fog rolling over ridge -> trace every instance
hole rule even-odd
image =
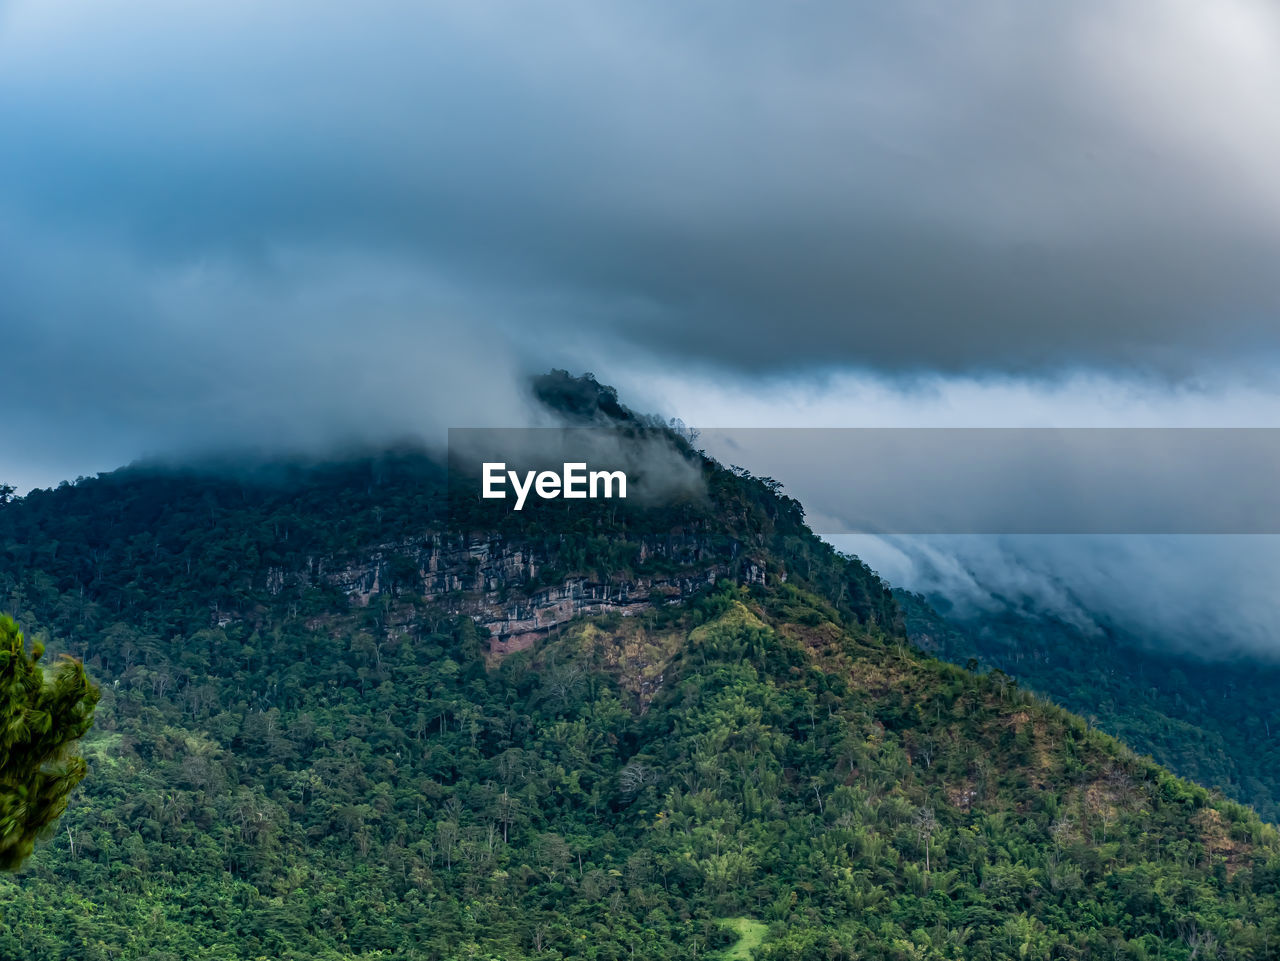
[[[300,3],[58,4],[13,0],[0,6],[0,126],[15,133],[0,153],[0,345],[8,404],[0,424],[0,480],[24,491],[150,456],[180,461],[234,448],[313,455],[411,437],[442,447],[448,427],[537,427],[522,383],[553,366],[594,371],[638,409],[728,426],[1276,426],[1280,239],[1280,12],[1265,0],[1087,2],[1056,10],[987,0],[949,10],[927,3],[813,3],[800,14],[766,5],[653,3],[632,10],[567,0],[540,7],[376,0],[358,11]],[[920,547],[911,565],[880,548],[889,578],[979,596],[1034,581],[1027,595],[1065,611],[1070,596],[1202,650],[1270,650],[1274,604],[1263,584],[1277,568],[1269,548],[1179,541],[1174,547]],[[838,515],[839,498],[804,489],[806,466],[745,465],[784,481],[815,518]]]
[[[1280,606],[1273,589],[1280,561],[1275,489],[1276,432],[1271,430],[1067,429],[776,428],[706,429],[698,439],[726,463],[738,458],[759,472],[777,476],[805,506],[810,526],[839,548],[861,557],[895,586],[945,599],[957,615],[973,620],[1008,612],[1058,619],[1095,634],[1109,632],[1131,644],[1174,650],[1195,657],[1280,659]]]
[[[909,536],[837,535],[829,538],[838,548],[858,555],[894,585],[953,603],[957,617],[976,622],[986,615],[1009,613],[1059,620],[1093,634],[1118,634],[1126,643],[1210,660],[1256,658],[1280,664],[1280,606],[1273,587],[1280,564],[1280,537],[1270,535],[957,535]]]
[[[1034,394],[1076,369],[1176,383],[1268,377],[1276,359],[1274,262],[1280,254],[1280,126],[1268,92],[1279,88],[1277,11],[1267,2],[1080,4],[1055,12],[988,1],[949,11],[926,4],[814,4],[800,20],[762,6],[715,6],[698,15],[674,2],[627,11],[563,0],[536,16],[518,5],[376,3],[358,13],[299,4],[144,4],[126,11],[22,1],[0,12],[0,124],[20,133],[0,158],[0,318],[13,392],[30,399],[0,425],[0,442],[23,449],[24,487],[114,465],[141,454],[237,439],[307,442],[515,415],[503,394],[515,374],[573,365],[615,383],[632,368],[674,371],[695,386],[784,376],[811,383],[833,372],[1025,378]]]

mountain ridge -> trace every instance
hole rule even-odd
[[[83,744],[92,770],[53,837],[4,888],[0,955],[34,959],[417,959],[712,958],[749,930],[760,959],[1264,958],[1280,938],[1280,839],[1247,808],[1181,780],[998,672],[977,676],[913,649],[888,589],[868,568],[817,540],[776,482],[725,469],[687,448],[707,483],[707,499],[634,522],[626,510],[549,528],[535,513],[501,532],[448,534],[441,465],[413,450],[276,472],[271,486],[217,473],[137,468],[23,498],[0,509],[0,595],[34,637],[81,655],[103,689],[96,728]],[[692,578],[678,596],[659,590],[613,611],[573,607],[514,646],[484,624],[574,580],[612,590],[637,578]],[[589,403],[608,389],[554,378],[575,418],[599,422]],[[669,521],[677,552],[641,550],[657,516]],[[483,546],[497,567],[463,560]],[[458,553],[443,564],[433,537]]]

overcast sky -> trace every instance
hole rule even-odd
[[[213,2],[0,0],[0,352],[6,401],[0,421],[0,476],[24,489],[116,466],[138,456],[241,444],[303,446],[521,419],[520,374],[556,366],[593,370],[636,406],[719,424],[1280,424],[1280,8],[1265,0],[1093,0],[1055,5],[980,0],[970,3],[543,2]]]

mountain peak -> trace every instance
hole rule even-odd
[[[641,420],[638,416],[619,402],[617,391],[612,387],[600,384],[590,371],[576,376],[563,369],[554,369],[548,373],[536,376],[532,381],[532,389],[535,397],[544,407],[559,414],[571,425],[608,425],[637,424]]]

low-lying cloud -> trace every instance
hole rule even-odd
[[[1280,563],[1280,537],[1265,535],[1106,534],[1038,535],[897,535],[851,534],[845,517],[860,495],[858,474],[831,474],[832,452],[812,444],[793,447],[786,458],[767,446],[759,449],[773,457],[748,466],[777,477],[805,505],[811,525],[839,548],[862,557],[893,585],[946,598],[969,617],[1011,609],[1058,618],[1086,630],[1111,630],[1142,643],[1208,658],[1247,656],[1280,658],[1280,605],[1273,590]],[[750,424],[748,431],[705,431],[704,441],[769,433],[753,425],[783,429],[801,423],[812,428],[854,425],[908,429],[920,427],[1076,427],[1271,426],[1280,418],[1280,400],[1263,385],[1235,382],[1179,386],[1082,374],[1059,380],[932,378],[911,385],[880,378],[837,376],[815,381],[744,382],[700,391],[657,373],[644,379],[653,395],[694,423]],[[1086,483],[1083,490],[1104,493],[1114,479]],[[946,464],[939,464],[934,490],[947,487]],[[952,496],[984,498],[984,493],[956,486]],[[713,454],[731,461],[737,450],[710,448]],[[869,473],[883,478],[882,465],[870,465]],[[1028,490],[1023,500],[1034,505],[1036,492]],[[1209,485],[1205,498],[1223,497]],[[1090,463],[1074,466],[1086,478]],[[1223,465],[1210,464],[1205,479]],[[1046,505],[1046,519],[1058,516]]]
[[[1280,299],[1272,268],[1280,255],[1280,113],[1280,13],[1264,0],[1086,2],[1059,9],[990,0],[951,9],[927,3],[771,5],[657,3],[625,8],[568,0],[544,5],[376,2],[355,7],[230,2],[107,7],[81,0],[54,5],[18,0],[0,16],[0,124],[11,133],[0,156],[0,260],[40,262],[9,273],[0,320],[17,364],[47,361],[28,341],[65,287],[95,294],[121,264],[153,283],[128,282],[126,315],[151,311],[158,337],[88,299],[58,319],[64,358],[90,351],[101,329],[176,368],[199,366],[197,351],[244,337],[227,312],[261,310],[267,330],[304,348],[288,354],[295,369],[319,380],[331,377],[329,356],[347,350],[362,382],[375,381],[386,351],[351,349],[361,341],[392,345],[427,364],[459,328],[478,328],[473,344],[539,361],[572,351],[618,359],[627,353],[753,375],[851,366],[887,372],[1031,372],[1087,366],[1194,377],[1206,365],[1274,360]],[[215,420],[245,387],[208,390]],[[391,288],[396,308],[369,323],[369,304]],[[61,394],[79,392],[75,377],[44,363]],[[188,286],[211,270],[223,291]],[[440,310],[441,288],[469,309]],[[187,296],[153,296],[155,286],[186,289]],[[383,414],[374,389],[367,416]],[[289,297],[315,310],[288,310]]]
[[[1280,567],[1280,536],[1268,535],[943,536],[885,538],[855,535],[832,538],[838,547],[859,555],[895,585],[949,601],[963,619],[1011,611],[1034,617],[1053,617],[1089,632],[1112,632],[1132,643],[1208,659],[1259,657],[1269,661],[1280,660],[1280,608],[1274,593],[1275,573]]]

